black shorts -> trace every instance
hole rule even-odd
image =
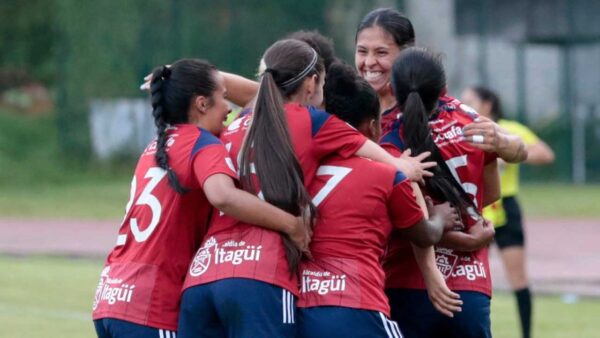
[[[510,196],[512,197],[506,197],[502,199],[502,205],[506,214],[506,224],[495,229],[496,233],[495,238],[496,243],[500,249],[512,246],[517,246],[524,247],[524,234],[523,230],[521,209],[516,197]]]

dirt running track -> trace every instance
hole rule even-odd
[[[526,225],[528,249],[528,264],[534,290],[539,293],[571,293],[588,296],[600,297],[600,219],[537,219],[528,221]],[[62,255],[77,257],[93,257],[103,259],[115,243],[117,229],[119,221],[12,219],[0,218],[0,254],[19,255],[39,254]],[[491,264],[495,289],[508,289],[501,263],[498,259],[497,250],[491,250]]]

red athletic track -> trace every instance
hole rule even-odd
[[[528,249],[528,264],[534,291],[546,293],[572,293],[582,295],[600,297],[600,219],[534,219],[526,223]],[[0,253],[16,255],[41,254],[104,258],[116,241],[116,233],[119,221],[61,220],[22,219],[0,218]],[[508,286],[496,250],[492,250],[491,257],[492,274],[495,288],[507,290]]]

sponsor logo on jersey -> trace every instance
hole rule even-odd
[[[198,251],[190,267],[190,275],[195,277],[201,275],[207,271],[211,263],[215,265],[229,263],[233,265],[239,265],[245,262],[250,261],[258,262],[260,259],[262,245],[251,245],[243,241],[238,241],[230,240],[220,245],[214,237],[210,237]]]
[[[487,278],[486,270],[484,265],[482,262],[475,260],[471,261],[471,257],[460,257],[453,253],[453,250],[444,248],[436,248],[436,263],[438,268],[443,275],[445,279],[451,278],[464,277],[470,281],[474,281],[478,278]]]
[[[302,274],[302,284],[301,293],[316,292],[320,295],[325,295],[331,292],[342,292],[346,290],[346,274],[339,275],[333,274],[328,271],[313,271],[305,269]]]
[[[467,263],[459,264],[452,273],[452,278],[461,277],[466,277],[469,281],[473,281],[477,279],[477,278],[481,278],[485,279],[487,278],[485,268],[483,263],[478,261],[474,261],[471,263]]]
[[[101,301],[106,301],[108,304],[113,305],[118,302],[123,302],[130,303],[135,289],[135,284],[124,283],[122,279],[116,278],[112,278],[109,276],[110,266],[108,266],[103,269],[96,292],[93,304],[93,310],[96,310]]]
[[[463,140],[463,133],[462,128],[454,125],[452,127],[448,128],[448,130],[437,134],[434,139],[434,142],[439,146],[447,143],[448,142],[458,142]]]

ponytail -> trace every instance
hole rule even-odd
[[[477,213],[477,208],[474,201],[466,192],[463,187],[454,176],[451,171],[432,137],[432,131],[429,125],[430,114],[436,108],[438,99],[446,84],[444,69],[439,58],[422,48],[412,47],[402,52],[394,63],[392,73],[392,83],[395,95],[402,112],[404,140],[407,148],[418,154],[427,151],[431,152],[432,159],[437,163],[436,167],[430,168],[434,176],[425,178],[426,191],[435,199],[449,202],[458,208],[459,212],[469,212],[472,207],[473,212]]]
[[[167,86],[166,82],[170,76],[171,71],[168,67],[164,66],[161,68],[157,68],[153,73],[150,87],[151,91],[151,102],[153,110],[152,114],[155,120],[155,124],[157,128],[157,147],[155,155],[156,164],[161,168],[167,172],[168,181],[172,188],[181,194],[186,193],[189,189],[184,188],[180,183],[176,173],[169,165],[169,157],[166,149],[168,124],[165,117],[166,113],[164,105],[164,87]]]
[[[284,71],[268,68],[263,73],[255,104],[251,126],[247,132],[241,149],[239,165],[240,173],[240,180],[243,188],[256,194],[259,190],[252,177],[253,172],[257,176],[261,191],[266,201],[296,216],[310,216],[312,226],[317,211],[305,187],[303,171],[299,161],[295,154],[285,112],[283,95],[298,89],[304,78],[311,75],[314,67],[314,51],[305,43],[295,40],[282,40],[267,50],[264,58],[267,65],[272,65],[271,57],[280,57],[281,62],[299,62],[303,61],[301,57],[292,58],[282,57],[281,51],[286,51],[294,55],[294,48],[307,51],[306,60],[296,72],[293,67],[281,67]],[[302,253],[287,236],[282,234],[286,254],[291,274],[297,274]]]
[[[417,154],[430,150],[432,159],[437,163],[437,166],[431,169],[433,176],[425,178],[425,185],[429,194],[434,198],[441,201],[447,201],[456,206],[460,213],[467,212],[471,207],[477,213],[477,209],[471,197],[467,194],[462,186],[452,174],[448,166],[439,149],[432,138],[432,133],[429,123],[429,114],[418,91],[411,91],[408,95],[403,107],[403,125],[404,139],[407,147]]]

